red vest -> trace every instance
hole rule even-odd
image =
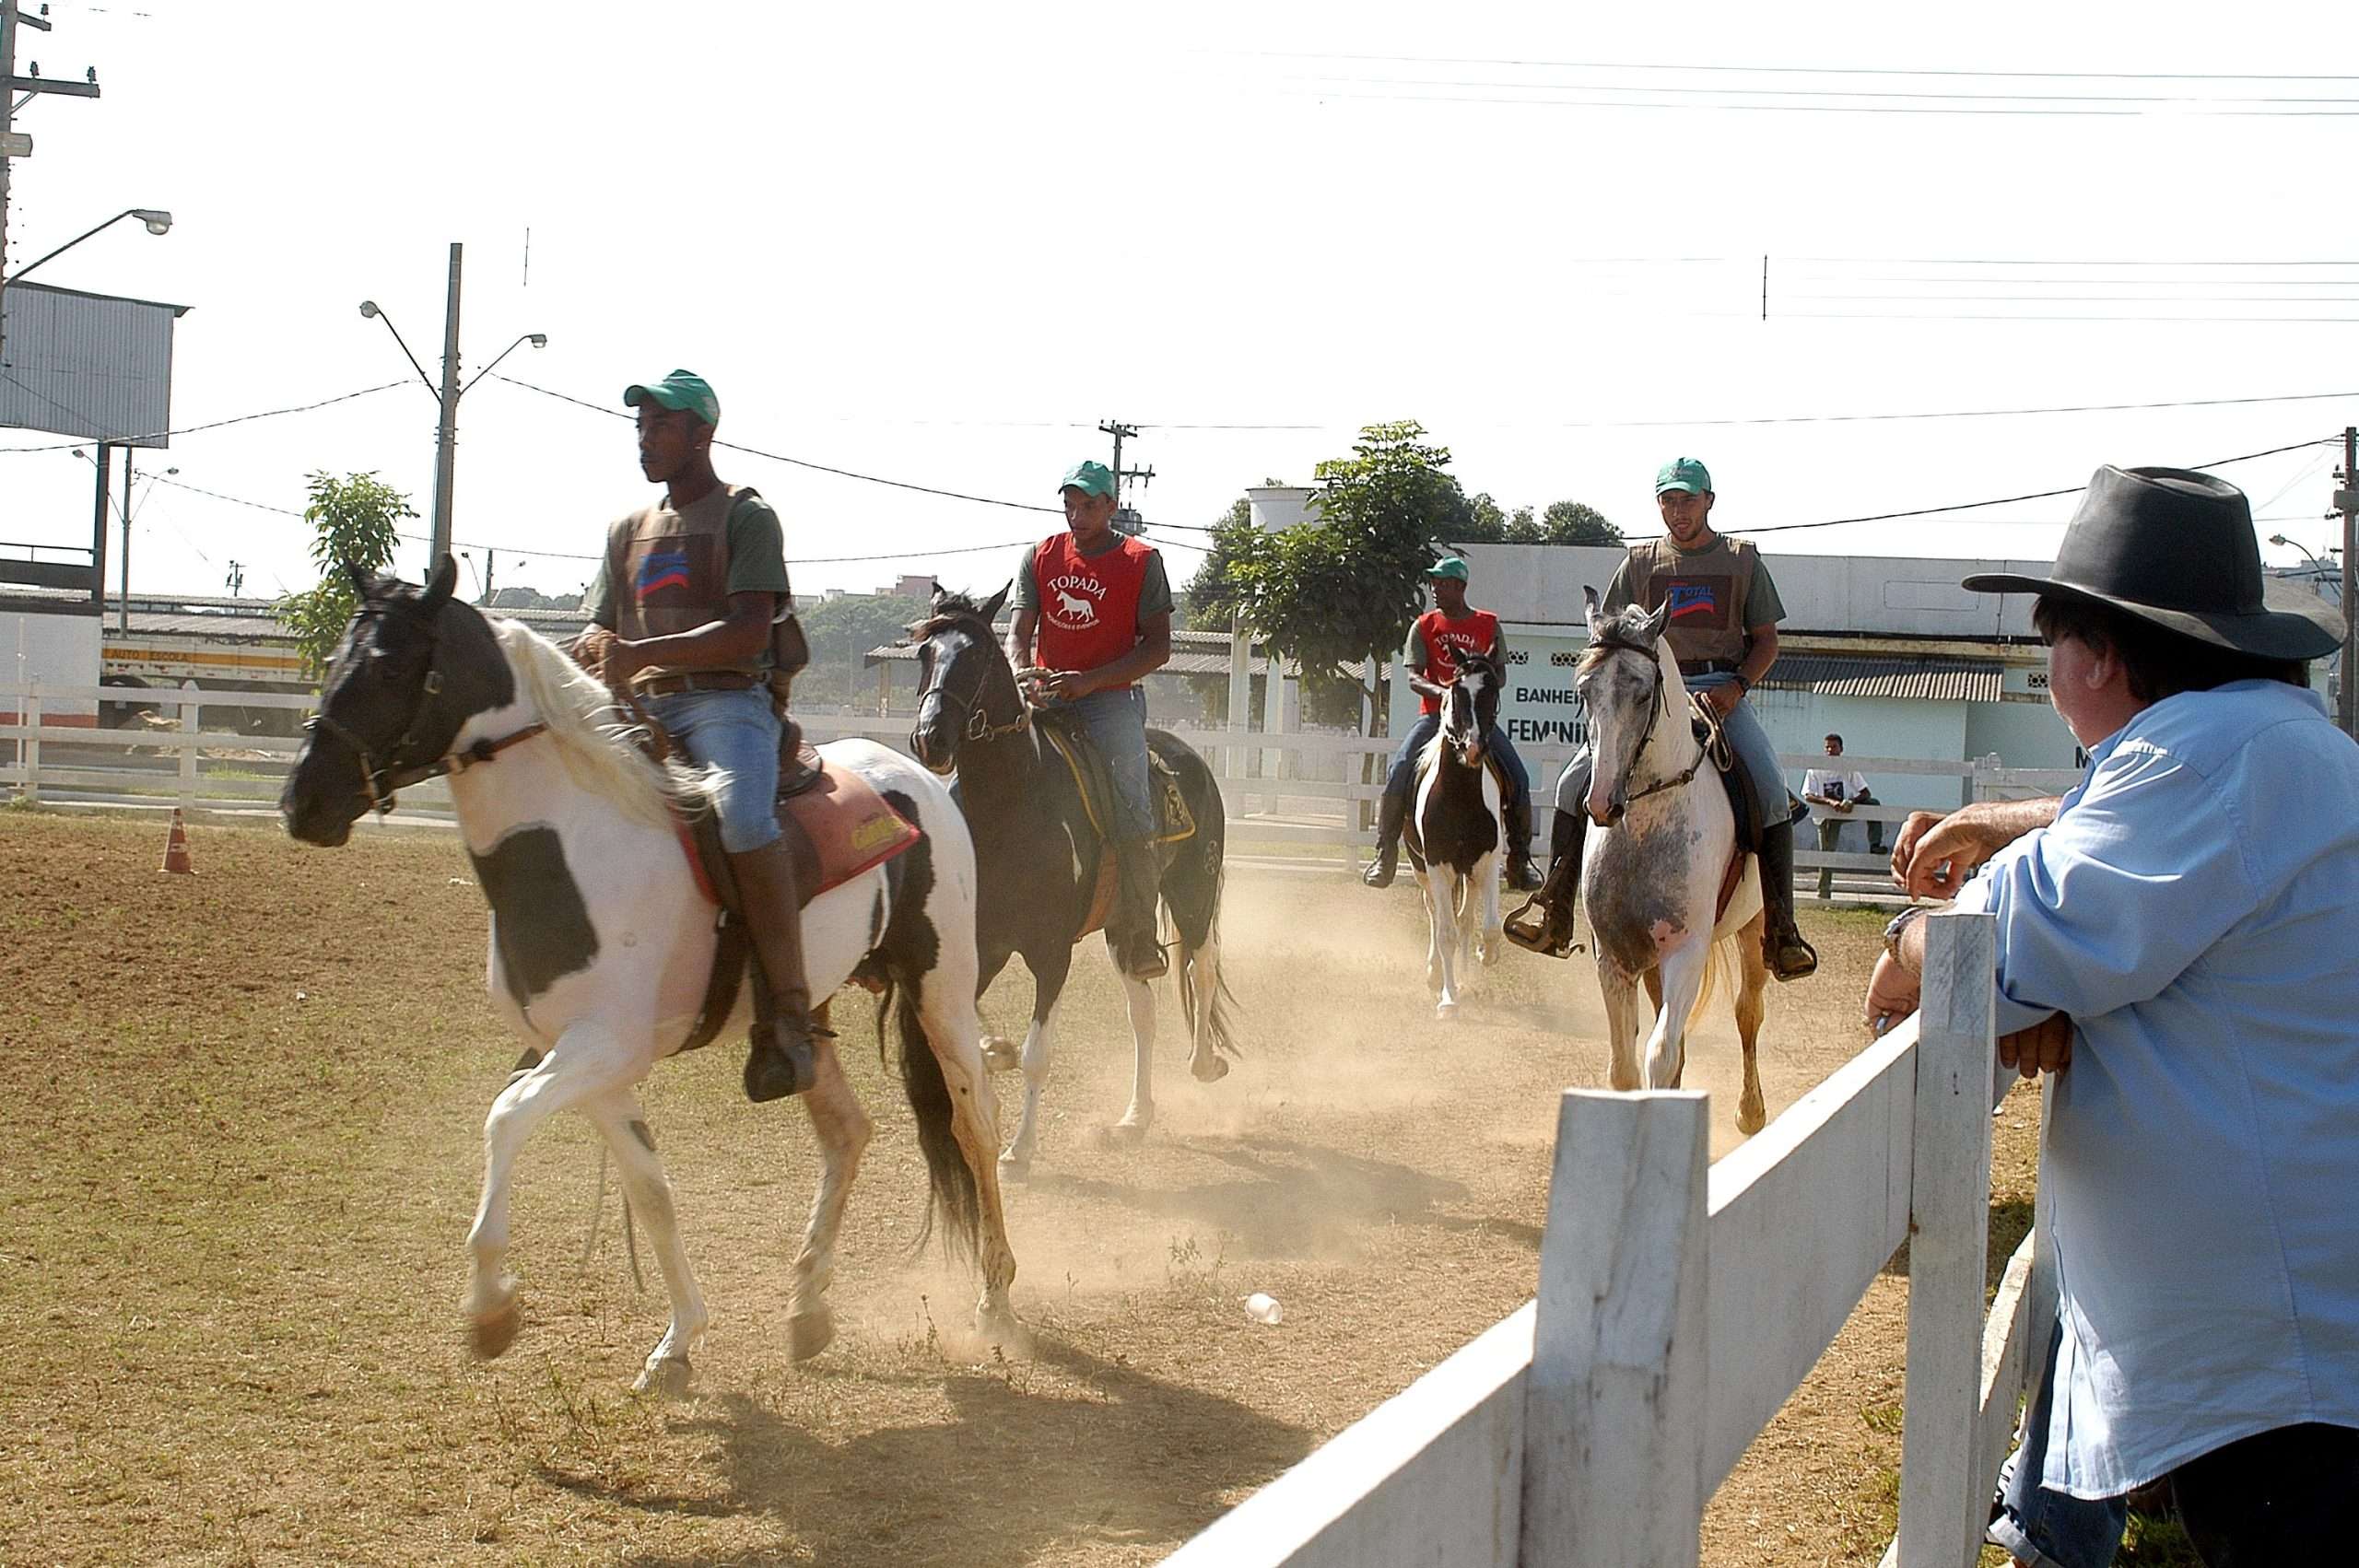
[[[1034,585],[1039,608],[1035,658],[1041,667],[1063,672],[1097,669],[1129,653],[1136,645],[1139,604],[1151,547],[1135,538],[1124,536],[1117,546],[1086,557],[1074,547],[1070,532],[1060,532],[1042,542],[1034,551]]]
[[[1461,649],[1478,654],[1492,654],[1498,645],[1498,619],[1491,611],[1472,610],[1462,618],[1451,621],[1438,608],[1422,614],[1414,625],[1422,655],[1423,669],[1417,672],[1439,685],[1452,685],[1457,678],[1456,652]],[[1440,709],[1438,697],[1421,696],[1420,714],[1435,714]]]

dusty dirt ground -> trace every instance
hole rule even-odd
[[[880,1070],[864,1000],[838,1005],[846,1064],[879,1129],[852,1199],[834,1293],[841,1337],[816,1362],[794,1365],[783,1344],[785,1278],[813,1182],[812,1140],[799,1110],[743,1103],[734,1044],[659,1067],[645,1096],[714,1317],[689,1398],[667,1404],[627,1392],[665,1320],[661,1293],[634,1293],[609,1199],[598,1250],[583,1260],[596,1159],[587,1126],[553,1125],[522,1159],[514,1236],[527,1328],[504,1360],[478,1366],[462,1352],[457,1314],[486,1109],[516,1051],[481,998],[485,911],[448,836],[366,832],[343,851],[309,850],[262,826],[192,828],[196,877],[161,876],[159,824],[0,811],[0,1562],[526,1562],[1110,1565],[1150,1562],[1529,1297],[1534,1287],[1557,1089],[1606,1079],[1592,973],[1517,954],[1480,977],[1458,1024],[1432,1024],[1415,892],[1238,867],[1223,920],[1247,1056],[1220,1085],[1190,1082],[1168,986],[1156,1129],[1139,1150],[1107,1148],[1096,1134],[1123,1106],[1131,1059],[1118,989],[1100,954],[1076,963],[1036,1175],[1007,1199],[1030,1354],[996,1356],[971,1335],[972,1277],[912,1252],[925,1187],[900,1086]],[[1704,1539],[1710,1563],[1872,1562],[1892,1526],[1906,1278],[1887,1270],[1826,1359],[1716,1499]],[[1761,1068],[1773,1116],[1859,1047],[1856,1006],[1882,918],[1808,908],[1822,975],[1773,995]],[[2036,1100],[2020,1090],[2000,1120],[1993,1257],[2026,1224]],[[1736,1046],[1724,1017],[1691,1056],[1689,1083],[1715,1094],[1715,1154],[1731,1146]],[[987,1020],[1015,1033],[1030,1001],[1020,973],[986,999]],[[1250,1321],[1239,1301],[1255,1290],[1281,1298],[1283,1325]]]

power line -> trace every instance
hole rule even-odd
[[[2144,117],[2158,111],[2138,108],[1971,108],[1942,104],[1914,106],[1810,103],[1713,102],[1662,102],[1555,97],[1551,98],[1441,93],[1364,92],[1319,88],[1280,89],[1285,96],[1400,102],[1449,102],[1503,106],[1588,108],[1687,112],[1758,112],[1963,116],[1966,117]],[[2359,109],[2207,109],[2180,106],[2170,111],[2180,118],[2254,117],[2260,118],[2359,117]]]
[[[712,446],[839,476],[944,497],[1020,510],[1048,513],[1059,512],[1057,508],[984,497],[851,471],[792,456],[716,439]],[[619,418],[631,418],[631,415],[504,375],[493,375],[495,379],[557,400]]]
[[[2209,97],[2187,95],[2055,92],[1979,93],[1919,89],[1891,90],[1732,86],[1627,85],[1590,81],[1532,80],[1510,81],[1444,77],[1351,76],[1297,74],[1280,79],[1307,82],[1337,82],[1352,85],[1496,89],[1532,92],[1595,92],[1689,96],[1929,100],[2003,103],[2109,103],[2193,105],[2226,104],[2359,106],[2359,100],[2351,98],[2251,97]],[[1715,104],[1696,107],[1786,107],[1781,105]]]
[[[2359,81],[2359,76],[2320,74],[2025,71],[1851,66],[1743,65],[1713,64],[1532,60],[1509,57],[1420,56],[1306,51],[1246,51],[1234,53],[1260,58],[1332,60],[1383,64],[1509,66],[1522,68],[1617,70],[1634,72],[1755,74],[1769,76],[1882,76],[1902,77],[1978,77],[1997,79],[2282,81],[2290,82]]]
[[[214,421],[141,435],[106,438],[107,444],[128,445],[165,440],[172,437],[189,435],[273,417],[309,412],[409,384],[402,380],[381,384],[302,404],[262,411]],[[0,447],[0,454],[65,451],[78,445],[90,444],[90,438],[49,445],[28,447]]]

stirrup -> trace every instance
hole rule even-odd
[[[1564,959],[1585,950],[1585,944],[1568,939],[1563,944],[1552,945],[1548,942],[1548,919],[1552,911],[1536,894],[1512,913],[1502,922],[1502,934],[1514,944],[1544,956]]]
[[[1397,855],[1389,865],[1381,853],[1362,869],[1360,879],[1365,885],[1374,888],[1389,887],[1397,877],[1398,866]]]
[[[757,1104],[807,1093],[816,1083],[816,1046],[818,1041],[835,1039],[835,1032],[806,1017],[801,1037],[791,1042],[780,1039],[782,1019],[757,1024],[749,1033],[749,1051],[743,1077],[748,1100]]]
[[[1800,934],[1798,929],[1789,932],[1784,938],[1773,937],[1765,938],[1764,948],[1765,965],[1774,978],[1781,983],[1809,977],[1816,973],[1819,961],[1814,949]],[[1790,946],[1808,955],[1807,965],[1781,968],[1778,961],[1779,954]]]

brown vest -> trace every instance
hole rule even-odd
[[[607,544],[606,570],[614,590],[617,635],[632,640],[688,631],[725,617],[729,608],[728,518],[745,486],[723,486],[679,512],[661,504],[640,509],[614,525]],[[699,673],[726,670],[758,677],[768,670],[768,653],[741,665],[700,667]],[[636,679],[677,673],[652,666]]]
[[[1681,553],[1667,538],[1642,542],[1629,547],[1626,584],[1633,603],[1650,612],[1668,601],[1673,605],[1665,631],[1682,671],[1692,673],[1709,661],[1741,664],[1749,648],[1746,619],[1752,582],[1759,558],[1751,542],[1719,534],[1713,546],[1694,555]]]

